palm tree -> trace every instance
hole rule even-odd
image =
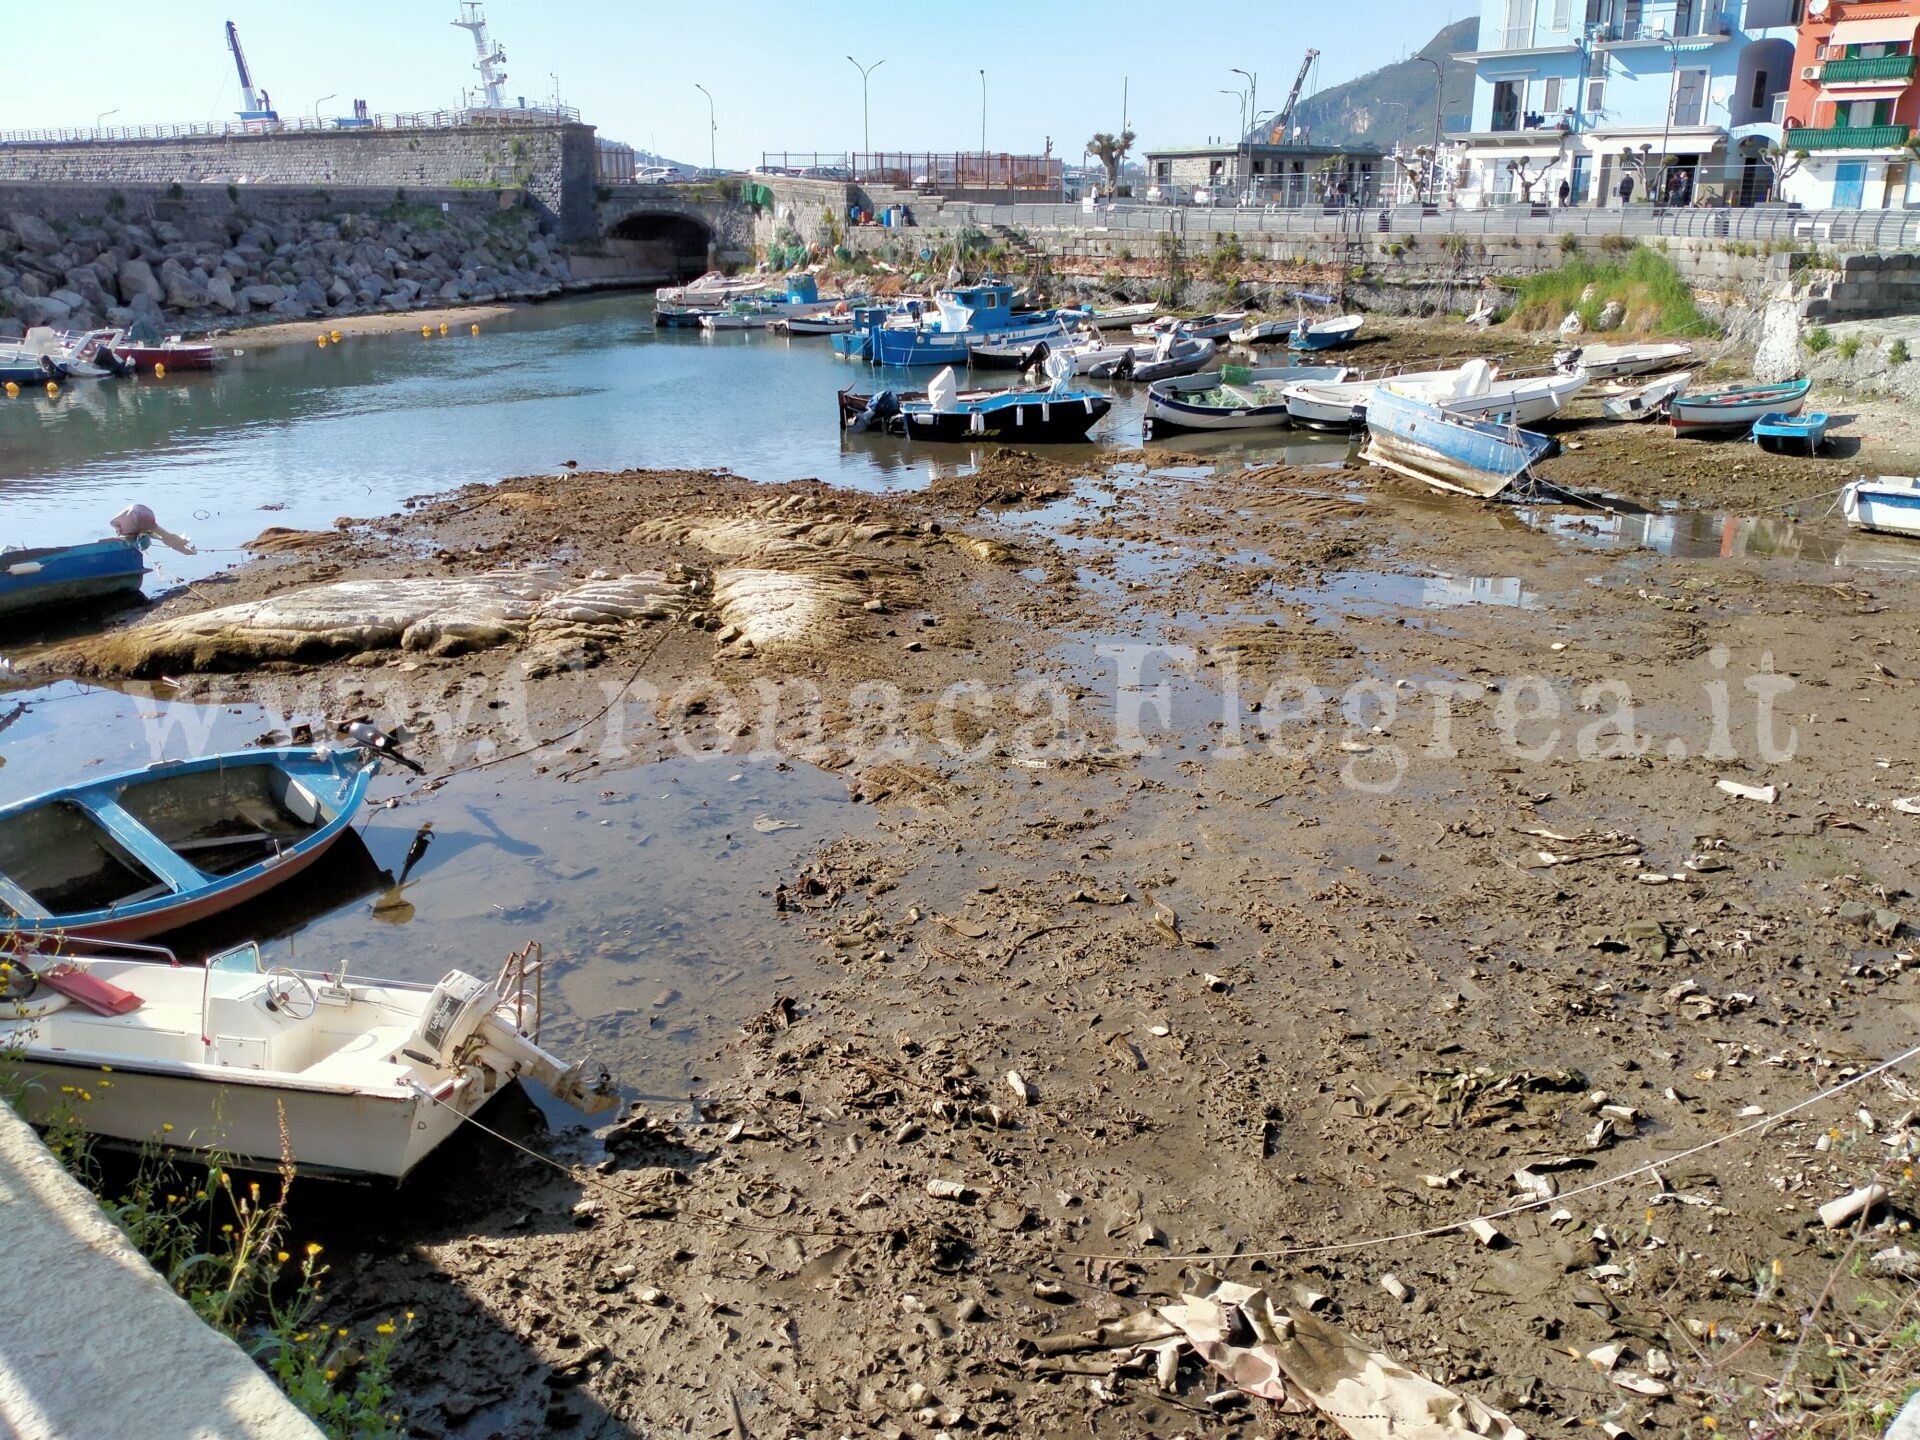
[[[1118,137],[1109,132],[1097,132],[1087,144],[1086,149],[1100,160],[1107,173],[1109,194],[1118,188],[1120,168],[1125,157],[1130,151],[1136,138],[1135,131],[1126,128]]]

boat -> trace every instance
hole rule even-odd
[[[1692,372],[1682,372],[1656,380],[1608,399],[1603,404],[1604,413],[1611,419],[1623,421],[1641,421],[1665,414],[1671,400],[1685,392],[1692,379]]]
[[[1486,360],[1474,360],[1452,370],[1409,373],[1334,386],[1308,384],[1292,387],[1286,396],[1290,415],[1296,422],[1322,428],[1341,428],[1365,422],[1368,404],[1383,387],[1391,385],[1402,393],[1433,401],[1448,413],[1461,419],[1498,419],[1511,424],[1535,424],[1556,414],[1589,382],[1583,372],[1500,378],[1497,369]]]
[[[1592,380],[1653,373],[1684,364],[1693,357],[1693,346],[1681,343],[1632,345],[1594,344],[1569,349],[1554,355],[1554,366],[1564,371],[1583,370]]]
[[[1873,478],[1861,477],[1842,488],[1841,507],[1848,525],[1865,530],[1920,538],[1920,478],[1909,476],[1880,476]]]
[[[1787,416],[1797,415],[1802,410],[1811,387],[1811,380],[1803,379],[1782,384],[1740,387],[1718,392],[1677,396],[1669,404],[1669,419],[1676,435],[1687,436],[1748,430],[1762,416],[1775,412]]]
[[[1228,366],[1221,371],[1156,381],[1148,386],[1145,432],[1148,439],[1179,431],[1272,428],[1289,424],[1285,391],[1291,385],[1309,382],[1337,383],[1352,373],[1338,366],[1291,366],[1256,368]]]
[[[361,750],[311,747],[261,749],[151,765],[143,769],[57,789],[0,808],[0,938],[60,932],[126,940],[143,940],[226,911],[287,881],[318,859],[345,832],[362,803],[378,758]]]
[[[43,1125],[71,1103],[90,1134],[129,1146],[155,1146],[267,1171],[288,1160],[300,1174],[400,1182],[513,1079],[537,1082],[556,1098],[589,1113],[610,1109],[619,1099],[604,1073],[566,1062],[540,1044],[542,956],[535,945],[510,957],[492,983],[456,968],[432,986],[269,964],[255,942],[215,956],[204,966],[183,966],[163,948],[81,940],[44,951],[14,949],[8,991],[0,1004],[0,1044],[23,1075],[26,1118]]]
[[[114,353],[108,344],[122,332],[112,329],[99,329],[83,332],[59,331],[47,326],[37,326],[28,329],[14,347],[16,354],[49,359],[64,370],[68,379],[90,379],[129,375],[133,370],[133,364]]]
[[[855,322],[854,312],[850,309],[816,315],[779,318],[770,322],[769,329],[795,336],[816,335],[839,335],[852,333]]]
[[[1283,343],[1294,329],[1294,322],[1282,319],[1260,321],[1248,321],[1230,332],[1226,338],[1237,344],[1248,346]]]
[[[1057,320],[1057,329],[1038,338],[1023,338],[1008,341],[986,340],[969,347],[969,364],[976,369],[1025,371],[1039,369],[1049,355],[1059,353],[1079,354],[1082,350],[1097,351],[1106,344],[1098,332],[1076,327],[1069,317],[1072,312],[1064,312]]]
[[[1367,425],[1369,441],[1362,457],[1373,464],[1413,478],[1440,490],[1492,499],[1520,479],[1553,444],[1551,438],[1512,425],[1454,416],[1433,401],[1402,391],[1391,381],[1376,392],[1368,404]]]
[[[1317,351],[1335,348],[1351,343],[1363,324],[1363,317],[1355,313],[1318,321],[1297,322],[1287,338],[1288,347],[1297,351]]]
[[[218,360],[214,344],[210,341],[189,341],[179,334],[162,336],[148,321],[139,321],[127,330],[116,332],[107,345],[111,351],[137,368],[151,371],[162,365],[168,371],[204,370],[215,368]]]
[[[1061,312],[1065,317],[1078,319],[1080,323],[1098,330],[1125,329],[1135,325],[1150,322],[1158,315],[1159,307],[1155,302],[1140,302],[1108,308],[1085,307]]]
[[[721,306],[693,304],[677,305],[655,302],[654,323],[657,328],[699,328],[703,318],[719,313]]]
[[[1793,416],[1772,411],[1754,422],[1751,437],[1761,448],[1777,453],[1803,448],[1809,456],[1814,455],[1825,441],[1829,420],[1828,413],[1817,412]]]
[[[1106,378],[1144,383],[1196,374],[1213,361],[1219,349],[1218,342],[1211,339],[1195,339],[1170,333],[1162,336],[1153,346],[1131,346],[1117,359],[1079,365],[1077,372],[1095,378]]]
[[[1378,388],[1390,381],[1410,386],[1443,385],[1458,381],[1458,369],[1445,369],[1381,375],[1332,383],[1308,382],[1290,386],[1285,394],[1292,423],[1311,428],[1345,430],[1364,424],[1367,402]]]
[[[769,303],[757,300],[740,300],[731,302],[723,309],[701,314],[696,321],[700,329],[709,332],[736,330],[766,330],[772,320],[779,318],[779,311]]]
[[[999,282],[985,282],[971,286],[953,286],[936,291],[930,318],[924,308],[916,315],[889,318],[869,307],[858,311],[867,341],[865,358],[875,365],[906,367],[933,365],[954,366],[967,364],[973,346],[987,344],[1015,344],[1046,339],[1058,333],[1062,317],[1058,311],[1039,311],[1017,318],[1012,311],[1013,287]]]
[[[57,383],[69,378],[68,368],[54,357],[29,349],[17,342],[0,342],[0,385],[41,386],[50,382]]]
[[[1163,316],[1149,324],[1134,324],[1131,333],[1142,340],[1150,340],[1167,331],[1176,331],[1189,337],[1219,339],[1226,338],[1245,321],[1249,312],[1245,310],[1213,313],[1184,319],[1172,316]]]
[[[680,308],[719,309],[734,300],[765,291],[771,282],[764,276],[727,277],[716,271],[711,271],[691,282],[677,287],[662,287],[655,292],[656,304]]]
[[[1559,413],[1589,381],[1585,373],[1536,375],[1502,379],[1492,378],[1494,368],[1487,366],[1488,379],[1471,378],[1464,382],[1463,393],[1449,394],[1443,390],[1433,397],[1444,411],[1457,418],[1498,420],[1511,425],[1535,425]],[[1469,362],[1469,367],[1485,362]]]
[[[138,592],[145,573],[144,538],[117,536],[70,546],[0,549],[0,621],[31,612],[96,604]]]
[[[1065,388],[1071,374],[1059,356],[1048,361],[1054,382],[1050,388],[960,391],[952,368],[942,370],[924,392],[858,394],[849,389],[837,395],[841,429],[851,433],[879,432],[916,440],[970,442],[985,440],[1016,441],[1023,444],[1080,442],[1111,409],[1112,399],[1099,393]]]

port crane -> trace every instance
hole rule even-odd
[[[504,109],[504,85],[508,77],[503,68],[506,58],[503,47],[495,45],[489,37],[480,0],[462,0],[460,6],[461,18],[453,22],[456,27],[466,29],[473,35],[477,57],[474,67],[480,74],[487,109],[495,110]]]
[[[225,26],[227,42],[236,63],[244,108],[237,114],[245,125],[272,125],[280,122],[277,113],[271,108],[269,95],[262,89],[256,90],[240,41],[235,23],[229,19]]]
[[[1277,118],[1274,128],[1270,134],[1270,143],[1286,143],[1304,86],[1312,66],[1321,53],[1316,49],[1309,48],[1288,97]]]

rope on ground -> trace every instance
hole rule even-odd
[[[1138,1261],[1227,1264],[1257,1259],[1266,1260],[1345,1253],[1390,1246],[1457,1233],[1478,1222],[1502,1220],[1603,1190],[1646,1175],[1657,1178],[1660,1170],[1762,1130],[1920,1057],[1918,1045],[1861,1073],[1779,1111],[1677,1153],[1543,1199],[1536,1199],[1491,1212],[1421,1229],[1363,1239],[1222,1254],[1206,1252],[1168,1255],[1062,1253],[1058,1258],[1109,1262]]]

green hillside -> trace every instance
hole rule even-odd
[[[1313,142],[1362,143],[1389,150],[1398,140],[1417,145],[1432,140],[1435,111],[1435,74],[1432,66],[1412,57],[1303,99],[1294,124],[1307,126]],[[1449,59],[1453,53],[1474,49],[1480,21],[1470,16],[1442,30],[1417,53],[1440,61],[1445,70],[1443,125],[1456,128],[1471,110],[1474,67]]]

